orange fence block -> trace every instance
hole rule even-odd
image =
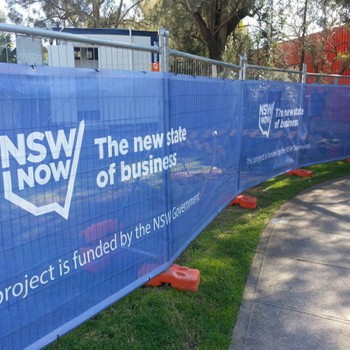
[[[313,172],[309,170],[301,169],[295,169],[286,173],[287,176],[290,176],[295,175],[301,177],[311,177],[313,174]]]
[[[200,279],[200,271],[196,269],[193,269],[175,264],[174,264],[169,267],[169,269],[160,274],[146,283],[147,286],[156,287],[160,286],[164,284],[168,284],[172,287],[179,290],[198,291],[198,287]]]
[[[350,158],[347,158],[345,161],[350,163]]]
[[[240,194],[240,195],[236,197],[233,201],[230,202],[229,206],[238,205],[242,207],[242,208],[255,209],[256,209],[257,205],[257,198],[244,194]]]

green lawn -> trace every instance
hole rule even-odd
[[[258,208],[254,211],[240,208],[236,206],[225,209],[191,244],[176,261],[178,264],[199,269],[202,274],[198,292],[194,293],[175,290],[169,287],[153,288],[140,288],[95,317],[60,339],[48,348],[53,349],[180,349],[227,349],[241,301],[245,283],[260,236],[267,223],[282,205],[302,191],[316,184],[332,179],[350,175],[350,164],[342,161],[309,167],[314,173],[313,178],[303,178],[282,176],[272,179],[246,193],[258,197]]]

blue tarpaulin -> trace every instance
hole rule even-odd
[[[34,70],[27,66],[0,64],[0,199],[1,211],[0,234],[0,348],[40,348],[121,298],[169,266],[186,247],[237,194],[267,179],[297,167],[350,157],[349,88],[345,86],[328,86],[266,81],[235,81],[173,75],[169,74],[38,67]]]

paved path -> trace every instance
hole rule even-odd
[[[277,214],[270,222],[263,235],[253,262],[252,268],[246,285],[243,300],[233,334],[232,344],[228,350],[310,350],[350,350],[350,178],[325,183],[305,192],[283,206]]]

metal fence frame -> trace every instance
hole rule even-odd
[[[40,29],[22,27],[6,24],[0,24],[0,31],[3,31],[13,33],[19,33],[24,35],[33,36],[41,38],[48,38],[65,40],[90,44],[99,45],[103,45],[113,47],[130,49],[135,50],[139,50],[149,52],[154,52],[160,54],[161,58],[161,63],[162,71],[166,73],[172,72],[171,67],[171,58],[176,58],[200,62],[206,65],[210,66],[210,76],[214,79],[221,79],[222,77],[226,77],[225,75],[221,76],[222,70],[230,70],[236,72],[238,75],[238,79],[243,80],[247,80],[247,73],[250,70],[257,70],[263,72],[268,72],[280,74],[291,74],[299,78],[302,83],[305,83],[308,77],[316,76],[313,74],[308,74],[306,71],[306,67],[305,65],[302,71],[295,71],[284,69],[257,66],[253,65],[248,65],[246,57],[242,57],[239,65],[235,65],[229,63],[212,60],[207,58],[194,55],[171,49],[169,45],[169,32],[165,30],[160,31],[160,47],[148,45],[150,46],[134,44],[135,43],[117,42],[87,37],[65,33],[51,31]],[[231,142],[233,146],[234,145],[238,145],[239,139],[233,141],[231,131],[243,129],[243,125],[235,122],[236,119],[232,122],[237,124],[232,130],[229,124],[230,132],[230,140],[227,139],[225,135],[229,135],[228,130],[225,130],[223,135],[217,135],[216,131],[213,132],[209,138],[207,135],[205,141],[210,140],[212,146],[215,151],[206,151],[204,155],[212,153],[213,155],[213,164],[211,165],[210,172],[205,173],[210,177],[207,178],[211,179],[213,174],[216,179],[216,173],[212,174],[211,173],[214,167],[215,153],[217,142],[221,142],[215,140],[220,140],[228,144],[227,147],[231,147]],[[57,330],[53,331],[44,338],[37,340],[39,342],[43,342],[45,346],[49,342],[50,342],[57,338],[59,333],[73,327],[79,324],[78,318],[69,321],[69,325],[65,329],[61,328]],[[85,319],[92,316],[97,312],[101,310],[103,304],[99,304],[99,306],[95,306],[91,308],[84,312],[84,317]],[[169,114],[170,109],[166,107],[164,109],[164,124],[165,122],[164,130],[170,130],[169,124],[166,124],[170,122]],[[169,93],[168,89],[167,84],[164,84],[164,91],[160,91],[159,98],[163,96],[167,97]],[[208,105],[210,108],[205,118],[212,118],[212,109],[215,104],[212,104],[212,101],[209,101]],[[238,146],[238,152],[236,152],[237,158],[237,166],[239,170],[240,163],[239,161],[241,156],[239,152],[242,147],[243,150],[244,146],[243,144]],[[171,253],[175,258],[178,251],[170,252],[169,246],[164,248],[168,250],[166,254],[169,262],[169,257],[172,258]],[[164,266],[162,264],[157,270],[153,270],[152,273],[153,273],[152,277],[158,273],[162,270]],[[189,238],[195,237],[193,232],[191,237],[185,232],[186,240],[185,242],[188,246]],[[211,182],[207,182],[205,179],[205,184],[209,192],[211,189]],[[235,185],[238,191],[238,186],[243,186],[241,182],[240,184],[238,176]],[[258,142],[250,147],[259,147],[260,138],[255,138]],[[228,158],[233,159],[230,152],[224,152]],[[228,117],[221,120],[219,125],[228,120],[227,118],[231,117],[229,114]],[[168,183],[166,183],[164,188],[166,191],[170,191],[169,188]],[[224,176],[232,178],[230,170]],[[159,115],[163,116],[162,106],[160,106],[160,110]],[[330,78],[342,78],[344,77],[332,75]],[[142,281],[146,283],[147,274],[145,274]],[[222,199],[220,199],[222,208],[225,203]],[[181,176],[187,183],[188,176],[185,177]],[[197,226],[193,229],[199,230],[202,226]],[[136,196],[139,195],[138,191],[132,194]],[[217,101],[222,101],[221,96],[218,97]],[[267,176],[267,172],[263,171],[263,176]],[[224,109],[229,113],[232,109]],[[327,75],[316,75],[318,77],[321,76],[325,77]],[[247,157],[249,157],[251,153],[247,152]],[[199,143],[204,139],[198,139]],[[242,115],[242,109],[243,108],[239,107]],[[198,105],[200,104],[202,100],[198,101]],[[112,298],[107,301],[111,303]],[[38,346],[43,343],[37,343],[37,347]],[[220,211],[216,210],[215,215]],[[184,249],[183,246],[177,249]],[[202,129],[198,129],[199,134]],[[224,169],[221,174],[225,174]],[[272,143],[275,140],[270,139]],[[81,147],[76,145],[74,146],[79,148]],[[262,152],[265,152],[265,149],[262,149]],[[261,170],[262,169],[258,169],[260,174]],[[221,85],[225,87],[225,84],[221,84]],[[60,104],[62,100],[58,100]],[[164,106],[168,103],[164,102]],[[238,114],[235,118],[239,118]],[[225,201],[229,201],[228,197]],[[134,284],[131,288],[135,288]],[[204,223],[200,225],[208,224],[203,222]],[[126,106],[130,105],[125,103]],[[35,344],[31,347],[34,348]],[[298,89],[302,91],[302,88]],[[89,127],[93,128],[93,125]],[[98,134],[94,135],[102,136]],[[208,160],[206,159],[206,165]],[[149,254],[153,254],[150,251]],[[103,306],[107,306],[105,303]],[[196,182],[196,178],[194,177],[194,178]],[[177,190],[175,188],[173,191]],[[129,202],[129,197],[127,199]],[[208,216],[208,221],[210,218]],[[295,158],[298,160],[298,157]],[[89,169],[89,166],[86,168]],[[244,172],[241,173],[244,175]],[[245,185],[247,186],[248,182]],[[191,183],[188,184],[191,186]],[[169,234],[169,231],[166,232]],[[223,113],[219,111],[221,114]],[[189,173],[186,175],[190,175]],[[150,191],[149,189],[146,191]],[[219,168],[216,169],[220,170]],[[194,197],[190,198],[193,199]]]
[[[159,29],[159,46],[146,45],[142,45],[129,42],[105,40],[92,37],[49,30],[46,29],[34,28],[3,23],[0,23],[0,32],[4,32],[24,35],[34,37],[61,40],[69,42],[74,42],[118,48],[142,51],[159,54],[161,61],[160,67],[162,72],[180,74],[185,74],[197,76],[200,75],[209,76],[213,78],[224,78],[244,80],[276,80],[297,81],[304,83],[339,84],[340,79],[350,85],[350,76],[346,76],[333,74],[313,73],[307,72],[307,67],[304,63],[302,71],[262,66],[248,64],[247,56],[242,56],[238,65],[226,62],[211,59],[176,50],[170,48],[169,39],[170,35],[169,31],[163,28]],[[194,67],[188,68],[189,66],[182,71],[171,65],[171,59],[186,60],[194,65],[195,61],[198,67],[199,64],[206,65],[204,69],[200,66],[197,70]],[[249,76],[249,72],[254,70],[261,73],[255,75]],[[224,70],[232,72],[230,74],[222,74]],[[288,75],[289,79],[284,78],[284,75]],[[267,73],[269,73],[268,79],[265,79]],[[298,78],[294,78],[290,79],[291,76]]]

